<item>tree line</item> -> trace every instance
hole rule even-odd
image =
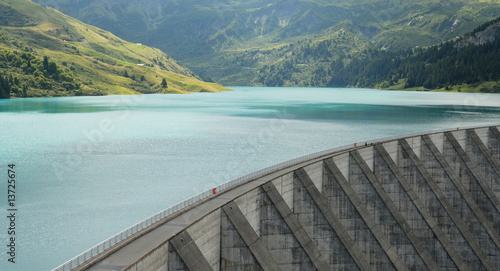
[[[293,51],[291,56],[277,63],[266,65],[260,69],[254,82],[266,86],[365,87],[376,87],[387,88],[393,86],[397,86],[402,88],[449,89],[453,86],[458,85],[500,80],[500,33],[496,36],[494,40],[481,45],[458,45],[465,39],[485,30],[489,27],[500,22],[500,18],[477,27],[473,32],[459,39],[426,48],[413,48],[405,50],[382,50],[373,48],[362,50],[356,53],[338,53],[346,50],[341,43],[328,40],[314,43],[307,43]],[[341,36],[346,40],[353,38]]]
[[[9,78],[5,75],[0,74],[0,98],[9,98],[10,96],[11,87],[11,83],[9,82]]]
[[[345,65],[343,59],[333,62],[330,67],[332,77],[327,86],[344,86],[371,87],[382,84],[386,87],[399,84],[402,79],[405,88],[422,87],[428,89],[437,89],[442,88],[449,89],[450,85],[471,84],[484,81],[495,81],[500,80],[500,38],[497,37],[494,41],[479,45],[474,45],[458,48],[456,41],[451,41],[424,49],[412,49],[404,51],[388,52],[379,50],[366,52],[366,57],[352,59],[349,64]]]
[[[79,85],[75,80],[70,72],[62,68],[57,64],[46,56],[42,58],[28,52],[22,52],[6,49],[0,51],[0,98],[8,98],[12,96],[19,97],[36,96],[37,93],[46,90],[51,90],[61,92],[69,92],[79,89]]]

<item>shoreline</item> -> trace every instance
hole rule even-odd
[[[276,88],[338,88],[361,89],[367,89],[387,91],[403,91],[426,92],[458,93],[467,93],[490,94],[500,94],[500,82],[492,81],[483,82],[476,86],[466,84],[453,86],[448,91],[444,88],[436,89],[426,89],[422,87],[408,88],[401,88],[394,86],[386,88],[378,87],[352,87],[348,86],[344,87],[314,87],[282,86]],[[237,91],[231,88],[234,87],[264,87],[268,88],[270,86],[222,86],[219,91],[204,91],[203,89],[198,91],[185,91],[181,92],[173,90],[174,91],[170,91],[155,93],[143,93],[125,94],[111,93],[103,95],[72,95],[50,96],[43,96],[21,97],[14,96],[0,99],[1,100],[32,98],[49,98],[72,97],[93,97],[106,96],[149,95],[159,94],[164,95],[177,95],[201,93],[220,93],[230,91]],[[481,91],[485,89],[491,91]]]

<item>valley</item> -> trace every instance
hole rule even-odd
[[[265,0],[243,1],[239,0],[202,2],[190,0],[180,2],[171,0],[166,1],[152,0],[147,1],[47,0],[35,0],[41,3],[47,4],[81,20],[108,30],[128,40],[139,42],[161,49],[181,61],[202,78],[226,85],[303,86],[328,86],[328,68],[333,62],[366,56],[365,51],[379,50],[383,51],[404,50],[411,48],[423,48],[445,42],[469,33],[480,25],[496,18],[500,12],[500,1],[458,0],[437,1],[433,0],[402,1],[360,0],[353,1],[341,0],[283,0],[279,1]],[[273,69],[286,69],[286,72],[277,77],[268,73]]]

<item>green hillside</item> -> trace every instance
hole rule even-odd
[[[341,60],[332,63],[328,70],[330,80],[326,85],[331,86],[345,86],[396,89],[460,91],[500,92],[500,17],[477,28],[472,32],[462,37],[437,45],[426,48],[422,48],[397,51],[388,51],[376,50],[368,51],[347,61]]]
[[[51,8],[40,5],[27,0],[0,0],[0,97],[27,97],[83,95],[129,94],[152,93],[183,93],[204,91],[215,92],[227,89],[217,84],[204,82],[160,50],[138,44],[127,42],[104,30],[82,23]],[[166,83],[162,85],[163,78]]]
[[[133,0],[35,0],[52,6],[86,22],[108,30],[124,38],[159,48],[180,60],[197,74],[227,85],[265,85],[269,82],[292,86],[325,85],[328,79],[319,82],[314,77],[322,76],[327,63],[355,56],[366,49],[395,50],[429,46],[446,41],[469,32],[479,25],[495,18],[500,14],[500,1],[496,0],[400,0],[396,1],[374,0],[235,0],[228,1],[162,0],[137,1]],[[272,68],[294,65],[292,73],[282,78],[264,75]],[[324,49],[329,52],[325,57],[307,52]]]

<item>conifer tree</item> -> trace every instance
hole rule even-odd
[[[49,70],[49,64],[48,57],[46,56],[44,56],[43,61],[43,69],[47,71]]]

